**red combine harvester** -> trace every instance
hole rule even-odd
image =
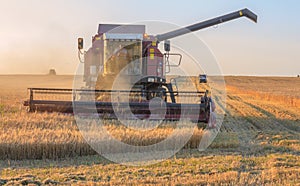
[[[73,89],[57,89],[29,88],[30,94],[30,99],[25,101],[24,105],[29,107],[29,111],[51,111],[69,113],[73,113],[74,109],[77,113],[87,114],[96,109],[97,112],[100,117],[112,119],[149,119],[178,120],[182,118],[187,118],[193,121],[200,122],[208,122],[211,113],[214,109],[212,105],[212,100],[209,96],[207,91],[178,91],[174,78],[167,80],[166,73],[172,66],[168,60],[170,56],[177,56],[179,60],[178,65],[180,65],[182,57],[181,54],[170,53],[170,39],[192,32],[209,27],[230,21],[245,16],[257,23],[257,16],[247,8],[239,11],[215,18],[166,33],[157,35],[147,35],[145,31],[145,25],[125,25],[103,24],[99,25],[98,32],[92,39],[92,47],[87,51],[82,53],[83,45],[83,38],[78,39],[79,58],[84,64],[84,75],[83,80],[86,84],[85,88]],[[39,95],[51,95],[60,99],[38,99]],[[158,49],[158,44],[164,41],[165,54]],[[61,100],[64,94],[72,98],[69,100]]]

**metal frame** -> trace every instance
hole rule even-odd
[[[124,102],[84,101],[75,101],[75,97],[71,97],[72,100],[68,101],[52,100],[43,100],[35,99],[35,94],[60,95],[60,94],[69,95],[73,95],[73,92],[79,92],[81,95],[85,93],[89,96],[92,93],[111,93],[115,92],[120,93],[129,93],[129,92],[142,94],[144,92],[138,91],[116,90],[99,90],[77,89],[68,89],[46,88],[29,88],[29,100],[24,102],[24,106],[28,106],[30,112],[34,112],[38,111],[45,112],[57,112],[73,114],[73,107],[75,106],[77,111],[80,110],[80,113],[76,114],[84,114],[88,115],[96,109],[100,117],[104,117],[110,119],[118,119],[115,114],[113,108],[114,104],[119,109],[125,109],[129,106],[135,117],[142,119],[147,119],[151,114],[149,107],[150,101],[142,102]],[[165,120],[179,120],[183,114],[195,122],[207,122],[208,120],[207,110],[209,110],[209,102],[190,104],[192,103],[174,103],[166,102],[166,111]],[[195,97],[195,93],[199,97],[207,97],[207,91],[182,91],[178,94],[188,94],[184,97]],[[163,109],[160,107],[153,108],[157,110]],[[159,117],[155,118],[155,115],[152,119],[162,119]],[[129,119],[137,119],[135,118],[126,118]]]

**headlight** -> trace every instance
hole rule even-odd
[[[156,80],[153,78],[148,78],[148,82],[154,82]]]

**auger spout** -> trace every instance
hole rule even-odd
[[[221,16],[205,21],[198,23],[182,28],[172,31],[162,34],[157,35],[155,36],[157,40],[158,41],[162,41],[174,38],[188,33],[200,30],[206,28],[216,25],[220,24],[236,19],[243,17],[247,17],[248,18],[256,23],[257,21],[257,15],[248,9],[242,9],[242,10],[231,13]]]

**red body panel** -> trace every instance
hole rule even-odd
[[[143,56],[146,60],[146,63],[142,64],[145,65],[144,69],[146,69],[143,75],[146,76],[154,76],[162,78],[165,78],[165,73],[164,56],[161,52],[157,47],[157,42],[153,41],[143,41],[143,50],[144,52]]]

